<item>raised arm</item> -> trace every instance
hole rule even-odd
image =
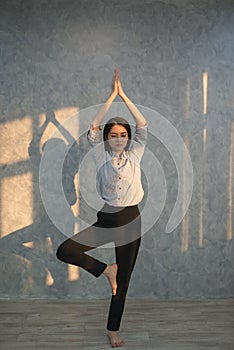
[[[147,121],[139,110],[127,96],[124,92],[120,80],[120,74],[118,70],[116,68],[116,75],[118,90],[118,94],[122,99],[125,103],[132,115],[136,123],[137,128],[138,127],[142,127],[146,125],[147,123]]]
[[[98,112],[93,120],[91,125],[93,130],[100,130],[100,125],[110,107],[112,103],[115,99],[118,93],[117,81],[116,76],[116,70],[115,72],[112,79],[112,92],[110,96],[108,98],[106,102],[102,106]]]

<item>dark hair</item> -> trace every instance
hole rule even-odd
[[[115,117],[108,120],[104,127],[103,133],[103,137],[105,149],[107,151],[111,151],[111,147],[109,146],[108,142],[104,142],[107,141],[109,132],[110,132],[114,125],[119,125],[123,126],[126,130],[128,134],[128,139],[126,147],[125,145],[125,150],[128,150],[130,145],[131,139],[131,128],[128,122],[123,118],[119,117]]]

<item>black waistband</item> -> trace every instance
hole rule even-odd
[[[112,206],[107,203],[105,203],[101,210],[101,211],[108,212],[117,212],[129,209],[133,209],[138,208],[138,205],[128,206]]]

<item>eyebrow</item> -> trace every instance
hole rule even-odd
[[[121,134],[127,134],[127,132],[121,132]],[[110,133],[113,134],[117,134],[119,133],[113,132]]]

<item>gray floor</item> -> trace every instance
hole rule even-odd
[[[162,301],[156,300],[136,300],[130,298],[126,300],[125,309],[120,332],[126,344],[121,349],[129,349],[188,350],[205,350],[209,349],[220,350],[234,350],[234,299],[217,300]],[[12,350],[23,349],[27,350],[40,349],[44,350],[53,349],[79,350],[98,349],[110,349],[105,329],[106,322],[110,300],[105,299],[99,300],[37,300],[14,300],[0,299],[1,326],[0,333],[1,350]]]

